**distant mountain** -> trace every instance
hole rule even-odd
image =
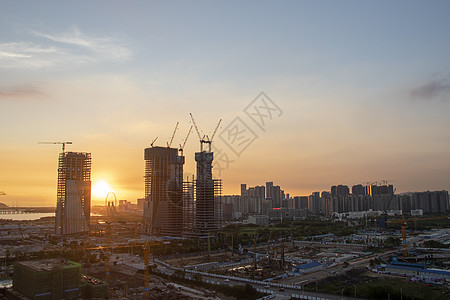
[[[8,208],[9,206],[5,204],[0,202],[0,208]]]

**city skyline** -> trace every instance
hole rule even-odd
[[[239,194],[241,182],[253,187],[271,180],[292,195],[307,195],[340,184],[350,185],[385,180],[397,187],[396,193],[450,189],[450,121],[448,117],[450,109],[450,42],[447,37],[449,3],[445,1],[410,1],[363,3],[357,1],[331,2],[264,1],[226,2],[136,1],[132,5],[118,1],[98,1],[90,4],[52,3],[5,3],[0,14],[0,100],[2,139],[0,150],[0,190],[6,193],[0,201],[8,205],[56,206],[57,193],[57,166],[61,145],[38,145],[40,141],[72,141],[65,151],[92,153],[92,186],[101,181],[107,182],[118,197],[132,202],[144,197],[144,151],[157,136],[155,146],[166,147],[177,121],[181,123],[173,141],[174,148],[183,143],[191,124],[189,113],[193,113],[204,135],[211,134],[219,118],[223,120],[213,143],[215,161],[225,152],[231,161],[218,175],[218,167],[213,168],[214,177],[223,179],[223,195]],[[261,127],[251,119],[248,109],[262,93],[280,110]],[[247,146],[237,150],[226,143],[227,131],[236,119],[255,134]],[[186,177],[195,174],[194,153],[200,150],[199,138],[192,132],[184,150]],[[104,198],[92,195],[92,204],[104,204]]]

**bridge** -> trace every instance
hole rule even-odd
[[[42,213],[55,212],[56,209],[53,207],[8,207],[4,208],[0,208],[0,215],[11,214],[21,214],[38,213]]]

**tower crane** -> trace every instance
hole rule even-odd
[[[66,152],[65,151],[65,145],[68,144],[72,144],[72,142],[38,142],[38,144],[62,144],[62,153]]]
[[[395,196],[396,188],[393,190],[393,195],[392,193],[391,197],[388,202],[384,209],[384,210],[387,214],[387,210],[388,210],[391,203]]]
[[[203,151],[203,144],[208,144],[208,152],[211,152],[211,144],[214,137],[219,127],[222,120],[223,119],[220,119],[212,135],[211,134],[211,138],[207,135],[203,135],[203,138],[201,135],[197,125],[196,124],[193,116],[191,112],[190,115],[194,126],[198,135],[200,141],[201,151],[202,153]]]
[[[406,257],[407,255],[407,250],[406,233],[406,227],[407,225],[404,216],[404,212],[402,212],[402,238],[403,252],[403,256]]]
[[[188,139],[193,127],[193,125],[191,125],[191,126],[183,143],[184,144],[180,144],[179,151],[182,157],[183,155],[183,150]]]
[[[157,136],[151,143],[150,146],[153,147],[153,145],[158,138]]]
[[[210,139],[210,141],[211,143],[215,135],[216,134],[222,120],[223,119],[220,119],[217,125],[216,126],[216,127]]]
[[[178,128],[179,122],[177,122],[173,133],[169,142],[168,141],[167,146],[169,149],[173,141],[175,135]]]

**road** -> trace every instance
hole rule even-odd
[[[344,299],[349,300],[356,299],[353,297],[346,297],[319,293],[309,292],[297,288],[285,286],[281,288],[273,285],[277,285],[276,284],[258,281],[249,283],[254,288],[261,292],[269,294],[273,294],[277,299],[289,299],[292,297],[307,299],[312,299],[335,300]],[[227,279],[218,277],[216,274],[202,273],[202,280],[214,284],[224,284],[232,286],[237,285],[242,285],[248,283],[244,281],[246,279],[237,278],[233,278]],[[158,262],[157,261],[158,269],[160,272],[172,275],[174,274],[174,269]],[[193,275],[187,271],[186,277],[193,280]]]

